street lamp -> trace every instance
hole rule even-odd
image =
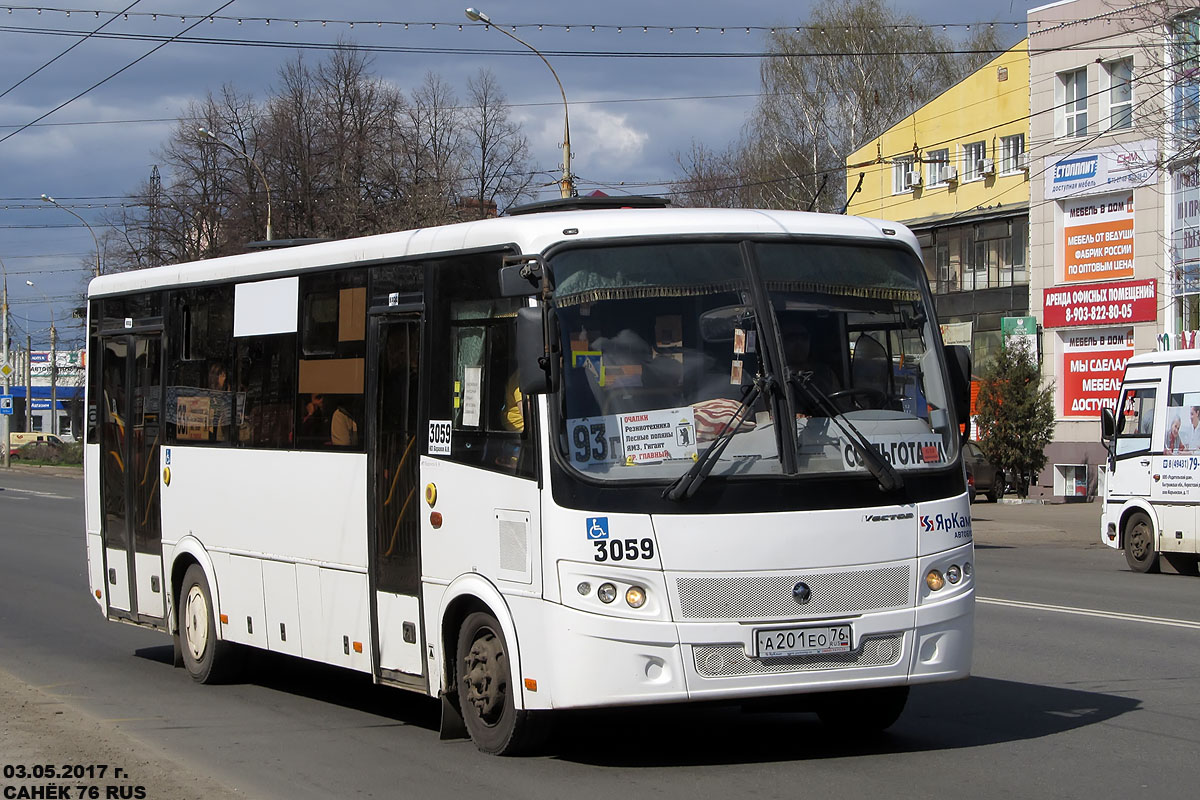
[[[244,150],[240,150],[220,139],[208,129],[200,126],[197,130],[200,135],[207,138],[231,151],[236,155],[241,155],[253,167],[263,182],[266,193],[267,220],[266,225],[266,241],[272,241],[271,208],[271,192],[269,184],[263,171],[258,165]]]
[[[571,155],[569,127],[569,115],[568,104],[562,84],[553,67],[540,51],[510,32],[494,24],[486,14],[474,8],[468,8],[464,11],[468,19],[494,28],[529,49],[541,59],[549,69],[557,84],[561,94],[564,108],[563,169],[563,176],[560,182],[561,196],[567,198],[575,196],[576,192],[571,171],[570,161]]]
[[[72,215],[82,223],[89,231],[93,238],[96,250],[96,265],[94,271],[94,276],[97,277],[101,275],[100,246],[95,232],[91,225],[83,218],[71,209],[61,205],[54,198],[42,193],[41,199]]]

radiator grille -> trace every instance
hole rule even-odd
[[[812,616],[841,616],[901,607],[909,603],[910,571],[906,565],[876,569],[810,574],[736,576],[726,577],[681,577],[677,579],[681,620],[752,620],[793,619]],[[793,590],[797,582],[804,582],[811,589],[811,600],[802,606],[793,598]]]
[[[761,660],[748,657],[742,645],[696,646],[692,648],[696,670],[702,677],[726,677],[808,671],[858,667],[891,665],[897,662],[901,654],[902,632],[880,636],[864,637],[858,650],[846,653],[823,654]]]

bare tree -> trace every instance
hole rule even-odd
[[[410,100],[401,112],[400,132],[405,160],[403,174],[406,195],[404,203],[407,221],[413,227],[437,224],[453,217],[464,172],[462,117],[453,89],[434,73],[428,72],[420,87],[411,92]]]
[[[725,160],[743,170],[741,185],[750,190],[740,195],[756,205],[785,208],[840,210],[846,191],[838,177],[844,169],[845,156],[928,101],[1002,50],[991,26],[979,26],[964,46],[915,19],[895,12],[882,0],[841,0],[818,7],[801,30],[778,28],[767,37],[766,55],[760,68],[762,96],[743,133],[737,158]],[[685,181],[699,178],[690,174],[684,160]]]
[[[464,112],[465,165],[464,198],[471,201],[463,204],[461,212],[464,218],[483,217],[491,213],[502,213],[515,203],[532,195],[529,189],[534,174],[528,170],[528,143],[519,126],[510,121],[506,99],[493,73],[488,70],[481,70],[467,82],[471,105]]]
[[[451,222],[463,217],[463,193],[472,197],[470,216],[494,203],[504,209],[529,192],[528,143],[519,126],[510,121],[504,97],[491,73],[482,72],[468,83],[471,106],[459,109],[453,88],[433,72],[408,94],[372,75],[369,58],[346,44],[313,67],[301,56],[281,67],[276,91],[262,104],[228,86],[189,106],[158,153],[164,179],[156,171],[129,196],[131,201],[110,215],[109,269],[133,269],[244,251],[246,242],[265,238],[268,198],[260,168],[269,183],[271,216],[275,238],[344,237]],[[212,131],[220,143],[198,133],[199,126]]]

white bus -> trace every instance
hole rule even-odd
[[[1180,571],[1196,573],[1197,547],[1197,513],[1200,508],[1200,350],[1183,350],[1140,354],[1128,359],[1115,414],[1108,408],[1102,409],[1102,440],[1110,451],[1100,494],[1102,498],[1101,540],[1110,547],[1123,550],[1128,565],[1134,572],[1158,572],[1161,558]]]
[[[863,219],[792,212],[605,208],[550,211],[262,252],[99,277],[90,284],[86,531],[91,589],[106,617],[171,633],[181,665],[200,683],[227,679],[241,647],[255,647],[369,673],[375,681],[442,698],[444,732],[466,730],[481,750],[501,754],[525,750],[553,709],[806,696],[828,724],[850,730],[883,729],[900,716],[911,685],[966,677],[970,668],[974,611],[973,544],[960,444],[967,415],[970,362],[964,348],[943,347],[916,239],[902,226]]]

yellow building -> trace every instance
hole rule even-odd
[[[847,157],[847,213],[899,221],[913,229],[920,242],[947,342],[971,345],[977,364],[1000,346],[1001,317],[1024,317],[1029,309],[1027,254],[1028,248],[1029,164],[1026,150],[1029,139],[1030,88],[1028,39],[997,57]]]

